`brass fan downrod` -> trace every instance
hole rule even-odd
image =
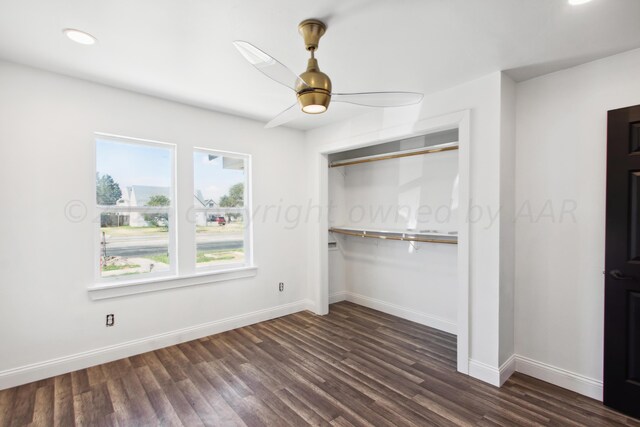
[[[320,39],[326,31],[326,25],[322,22],[316,19],[308,19],[301,22],[298,27],[299,32],[303,37],[306,48],[311,54],[306,71],[299,76],[305,83],[299,83],[296,88],[298,102],[303,112],[310,114],[317,114],[325,112],[329,105],[331,98],[331,91],[332,87],[330,78],[324,73],[320,71],[317,60],[315,57],[315,52],[318,48]]]

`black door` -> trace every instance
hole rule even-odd
[[[609,111],[608,116],[607,173],[606,235],[605,280],[605,326],[604,349],[604,404],[632,416],[640,418],[640,106]]]

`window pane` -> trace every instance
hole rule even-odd
[[[98,205],[114,205],[130,207],[153,206],[167,206],[171,205],[172,159],[172,150],[168,148],[139,143],[129,143],[98,138],[96,145],[97,174],[96,179],[96,196]],[[132,226],[144,226],[143,222],[138,221]]]
[[[240,213],[210,213],[198,212],[196,215],[196,244],[197,248],[196,263],[197,267],[212,267],[230,264],[244,264],[245,260],[245,251],[244,244],[245,228],[244,215]]]
[[[167,222],[162,223],[167,214],[158,214],[150,213],[140,214],[132,213],[126,216],[109,213],[102,213],[100,222],[104,225],[100,229],[100,277],[104,278],[118,276],[144,274],[170,271],[169,252],[169,227]],[[132,226],[127,224],[125,220],[139,214],[149,225],[143,226]]]
[[[239,156],[231,156],[221,153],[202,151],[195,151],[194,156],[194,209],[209,209],[205,211],[197,211],[195,217],[196,239],[196,267],[213,267],[231,264],[245,264],[246,237],[244,216],[238,208],[244,208],[246,195],[246,160]]]
[[[243,207],[245,195],[245,159],[231,157],[209,152],[203,152],[195,151],[194,156],[194,205],[195,209],[221,207]]]
[[[173,151],[172,147],[159,144],[111,139],[107,137],[98,137],[96,141],[96,201],[99,206],[109,206],[109,212],[102,212],[100,218],[100,277],[105,278],[117,276],[170,272],[169,251],[172,230],[169,230],[169,208],[172,204],[173,188],[172,190]],[[157,212],[135,212],[136,208],[147,207],[161,207]]]

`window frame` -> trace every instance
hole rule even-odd
[[[243,208],[197,208],[192,205],[191,208],[194,218],[192,226],[192,230],[194,237],[194,248],[196,256],[192,259],[194,272],[199,275],[203,274],[220,273],[245,268],[251,268],[254,266],[253,259],[253,228],[251,214],[252,199],[251,160],[251,154],[220,150],[197,146],[192,148],[191,153],[191,158],[193,163],[193,155],[196,153],[214,154],[220,157],[228,157],[236,159],[240,159],[244,161],[244,183]],[[239,213],[243,214],[244,228],[243,245],[244,257],[244,263],[231,263],[218,265],[200,266],[197,265],[197,255],[198,247],[195,215],[198,213],[205,213],[205,218],[208,213],[220,213]],[[196,190],[195,185],[195,170],[192,174],[193,189],[195,195]]]
[[[94,279],[87,289],[91,300],[99,300],[184,287],[195,286],[256,277],[259,269],[254,263],[254,252],[252,210],[252,156],[248,154],[196,146],[180,148],[177,144],[100,132],[93,132],[93,190],[89,212],[93,213],[93,223],[91,229],[95,234],[93,251]],[[187,261],[190,250],[184,246],[181,251],[179,242],[186,238],[181,234],[192,227],[191,235],[185,240],[193,242],[193,250],[197,253],[195,222],[189,224],[187,217],[179,218],[178,213],[186,212],[193,207],[194,180],[193,163],[193,154],[196,150],[244,159],[245,163],[245,193],[243,210],[246,216],[245,221],[244,238],[245,256],[244,263],[224,264],[217,268],[197,267],[196,256]],[[134,209],[112,206],[107,207],[98,205],[96,200],[97,144],[98,139],[105,139],[123,143],[144,144],[155,147],[170,148],[172,157],[171,166],[171,207],[139,207]],[[101,277],[100,258],[102,249],[100,228],[101,222],[100,214],[105,211],[152,212],[164,212],[168,213],[170,267],[168,271],[151,273],[144,273],[134,276]],[[190,181],[191,194],[187,196],[179,193],[179,186]],[[191,177],[184,182],[177,177],[182,167],[187,175],[191,170]],[[184,164],[184,155],[188,152],[190,165]]]
[[[179,277],[177,234],[177,207],[178,203],[177,194],[177,144],[98,132],[94,132],[94,164],[93,207],[94,213],[93,217],[97,227],[94,245],[94,279],[96,287],[120,285],[133,285],[146,283],[157,280],[165,280],[169,278]],[[171,204],[167,207],[132,207],[104,206],[98,205],[96,198],[97,192],[96,177],[98,172],[97,167],[98,157],[97,146],[98,140],[106,140],[124,144],[140,145],[158,148],[169,149],[171,154],[171,173],[170,196]],[[111,212],[144,213],[166,213],[168,217],[168,234],[169,270],[131,275],[102,277],[101,273],[100,260],[102,250],[101,233],[101,214]]]

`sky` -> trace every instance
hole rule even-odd
[[[169,187],[171,183],[171,173],[172,149],[163,147],[121,142],[98,138],[96,142],[96,160],[97,172],[101,175],[109,174],[120,186],[122,193],[126,194],[126,187],[136,185]],[[202,151],[194,151],[194,188],[201,191],[205,199],[212,199],[218,203],[221,196],[227,193],[230,187],[239,182],[244,182],[244,170],[222,169],[222,156],[209,161],[209,153]]]
[[[217,203],[221,196],[225,195],[228,191],[230,187],[237,183],[245,181],[244,170],[226,169],[222,169],[222,156],[209,161],[209,153],[200,151],[194,152],[194,189],[202,191],[204,199],[212,199]]]

